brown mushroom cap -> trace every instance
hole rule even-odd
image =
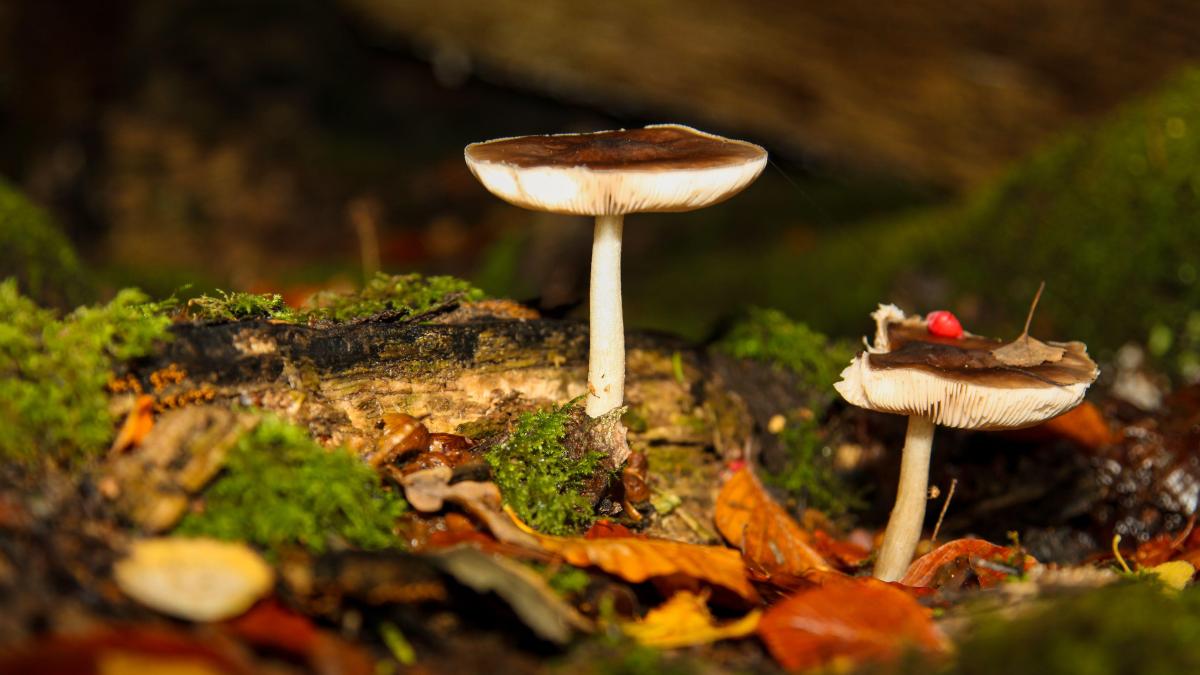
[[[467,146],[464,153],[469,168],[489,191],[515,205],[542,211],[593,216],[648,212],[689,211],[720,202],[741,191],[762,172],[768,154],[758,145],[708,134],[680,125],[656,125],[641,129],[500,139]]]
[[[844,372],[835,387],[849,403],[868,409],[899,414],[929,416],[939,425],[976,429],[1009,429],[1030,426],[1063,413],[1080,404],[1089,385],[1098,377],[1098,367],[1087,355],[1085,344],[1079,342],[1049,343],[1065,350],[1061,361],[1018,367],[1003,364],[991,354],[1004,342],[967,333],[962,338],[952,339],[930,335],[921,316],[907,318],[895,305],[882,306],[872,315],[877,321],[876,343],[857,357]]]

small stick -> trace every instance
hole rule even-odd
[[[1043,280],[1039,286],[1031,305],[1030,309],[1028,313],[1023,332],[1018,339],[1024,338],[1024,339],[1028,340],[1030,325],[1037,306],[1045,287],[1045,283]]]
[[[931,543],[936,543],[937,538],[949,505],[951,500],[954,495],[957,483],[957,479],[953,478],[945,500],[942,507],[931,538]]]

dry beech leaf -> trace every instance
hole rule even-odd
[[[541,638],[559,645],[568,643],[576,631],[591,632],[594,628],[591,622],[567,603],[553,590],[542,576],[531,569],[504,556],[487,553],[466,545],[432,554],[440,567],[461,583],[480,593],[494,592],[505,600],[526,625]]]
[[[1048,363],[1055,363],[1061,360],[1066,352],[1065,348],[1045,343],[1027,335],[1018,338],[1012,342],[991,351],[992,356],[1005,365],[1017,367],[1030,367]]]
[[[742,638],[755,632],[761,617],[761,610],[752,611],[740,619],[718,624],[707,608],[707,594],[697,594],[684,591],[675,594],[666,602],[647,613],[645,617],[637,621],[623,624],[622,631],[642,645],[660,649],[670,649],[710,643],[718,640]]]
[[[1042,433],[1068,440],[1082,447],[1090,449],[1098,449],[1119,441],[1119,436],[1113,432],[1100,410],[1092,403],[1086,401],[1067,412],[1028,429],[1015,432],[1027,436],[1035,436]]]
[[[1012,548],[996,545],[981,539],[966,538],[948,542],[914,561],[899,582],[904,585],[919,587],[938,587],[957,570],[971,569],[978,579],[980,587],[987,588],[1003,583],[1009,575],[1009,570],[1024,572],[1038,563],[1033,557],[1015,552]]]
[[[544,549],[562,556],[567,562],[578,567],[594,566],[632,583],[639,583],[652,578],[682,575],[725,588],[748,600],[756,600],[758,595],[746,576],[745,569],[741,556],[733,549],[648,538],[601,538],[597,539],[565,538],[536,535]]]
[[[758,633],[776,660],[788,670],[805,670],[836,662],[841,666],[871,661],[891,661],[911,646],[930,652],[940,652],[946,648],[945,639],[932,621],[931,612],[903,591],[875,579],[847,577],[835,583],[826,583],[794,594],[769,608],[759,622]]]
[[[769,573],[800,574],[810,569],[829,569],[827,562],[811,545],[811,536],[790,517],[785,510],[772,500],[751,470],[743,468],[727,481],[718,495],[714,519],[720,533],[730,544],[739,548],[748,559]]]
[[[130,547],[128,555],[113,565],[113,576],[121,591],[138,602],[166,615],[198,622],[225,620],[242,614],[258,600],[271,592],[274,584],[274,571],[258,553],[243,543],[203,538],[161,537],[135,541]]]

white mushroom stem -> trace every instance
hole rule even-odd
[[[926,505],[930,457],[935,424],[931,418],[923,415],[911,415],[909,419],[905,444],[902,454],[898,493],[893,507],[874,570],[874,577],[884,581],[896,581],[903,577],[911,562],[922,531]]]
[[[623,223],[623,215],[596,216],[591,265],[590,294],[590,341],[588,387],[586,411],[590,417],[598,417],[623,404],[625,372],[625,356],[620,264]]]

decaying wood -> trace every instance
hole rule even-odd
[[[250,406],[272,411],[308,428],[318,440],[368,454],[383,434],[383,415],[402,412],[420,419],[431,432],[454,432],[477,438],[504,430],[518,413],[570,401],[586,394],[587,327],[585,323],[550,320],[503,320],[469,315],[466,323],[430,323],[371,321],[342,325],[314,326],[263,321],[175,326],[173,340],[154,358],[138,364],[130,374],[152,389],[153,372],[185,372],[183,379],[159,388],[154,394],[167,408],[180,401],[204,400],[216,407]],[[711,508],[722,460],[745,455],[774,442],[765,430],[767,418],[797,405],[799,389],[765,385],[762,369],[718,356],[673,338],[633,332],[628,339],[627,397],[630,445],[646,452],[659,470],[651,491],[669,491],[682,502],[683,520],[668,526],[673,537],[695,540],[715,536],[687,523],[689,511],[701,522]],[[125,512],[147,529],[157,530],[178,515],[174,512],[147,519],[136,516],[138,496],[129,493]],[[185,470],[198,459],[156,459],[159,473]],[[161,416],[168,425],[208,424],[209,412],[189,420]],[[153,490],[140,501],[164,502]],[[163,479],[169,490],[178,491],[178,481]],[[222,427],[234,422],[218,415]],[[675,463],[681,476],[669,475]],[[118,399],[117,408],[133,401]],[[180,494],[172,502],[187,503]]]

